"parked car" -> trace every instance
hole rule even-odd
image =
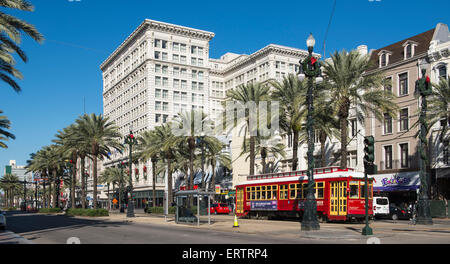
[[[389,215],[389,199],[386,197],[373,197],[373,207],[374,217],[377,218],[388,217]]]
[[[6,215],[5,217],[4,212],[0,211],[0,230],[5,230],[6,228]]]
[[[213,214],[229,214],[231,210],[230,209],[227,204],[223,203],[215,203],[210,206],[210,213]]]
[[[389,217],[393,220],[397,220],[401,219],[408,220],[412,217],[412,215],[409,209],[400,207],[394,204],[390,204],[389,207]]]

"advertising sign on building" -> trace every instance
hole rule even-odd
[[[415,190],[419,188],[420,184],[420,176],[418,170],[413,172],[407,172],[387,174],[376,174],[372,175],[374,179],[374,183],[373,188],[374,191],[388,191]]]

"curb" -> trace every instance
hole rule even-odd
[[[35,244],[31,241],[26,239],[25,238],[10,231],[6,231],[4,232],[0,232],[0,244]]]

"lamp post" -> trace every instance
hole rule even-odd
[[[320,63],[317,59],[313,57],[313,49],[316,41],[311,33],[306,42],[308,49],[309,55],[307,58],[300,62],[300,73],[298,77],[301,82],[308,76],[308,83],[307,100],[308,110],[307,119],[308,149],[307,153],[308,165],[307,173],[308,179],[307,197],[304,206],[304,212],[301,224],[301,231],[308,231],[319,230],[320,226],[317,217],[317,203],[315,198],[314,189],[315,184],[313,176],[314,166],[314,158],[313,154],[314,150],[313,136],[314,138],[313,100],[314,78],[318,84],[323,80],[321,76]],[[298,157],[294,157],[295,160]]]
[[[416,81],[416,91],[420,93],[421,99],[421,109],[419,118],[420,130],[419,138],[420,140],[419,148],[420,160],[420,187],[419,194],[418,209],[417,224],[428,225],[434,224],[431,217],[430,202],[428,195],[428,174],[426,170],[426,167],[428,163],[428,157],[426,149],[427,145],[427,132],[428,132],[426,119],[427,103],[426,97],[432,93],[432,88],[429,77],[426,74],[426,63],[421,63],[419,65],[422,75],[420,79]]]
[[[137,144],[137,141],[133,134],[132,129],[132,127],[130,127],[130,131],[129,135],[125,136],[125,138],[124,143],[129,145],[129,192],[127,213],[127,217],[135,217],[134,212],[134,204],[132,192],[133,192],[132,175],[132,146]]]

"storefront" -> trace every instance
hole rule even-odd
[[[412,172],[406,172],[386,174],[378,174],[372,175],[374,179],[373,192],[375,196],[381,196],[388,197],[390,202],[399,205],[409,205],[417,200],[417,194],[420,187],[420,178],[419,171]]]
[[[146,190],[142,191],[134,191],[134,198],[135,196],[134,202],[135,208],[140,209],[141,209],[145,208],[147,203],[150,206],[152,206],[153,192],[153,190]],[[156,206],[163,206],[163,204],[164,190],[156,190]]]

